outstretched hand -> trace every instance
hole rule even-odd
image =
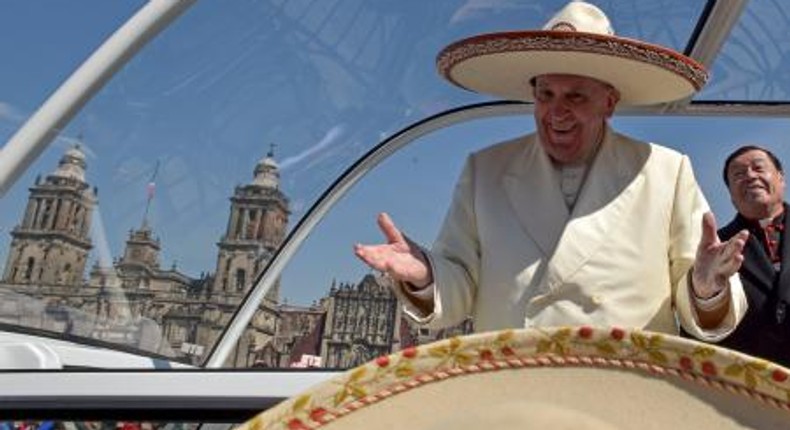
[[[697,251],[695,265],[692,275],[692,281],[695,295],[700,298],[705,299],[715,296],[729,285],[728,279],[739,270],[744,259],[742,253],[750,233],[746,230],[741,231],[726,242],[721,242],[718,237],[715,218],[711,212],[703,214],[702,225],[702,235]]]
[[[419,288],[424,287],[432,283],[433,279],[430,267],[425,256],[420,248],[401,233],[386,213],[380,213],[377,222],[386,239],[386,244],[369,245],[355,244],[354,249],[355,255],[373,269],[386,273],[395,280],[409,283]]]

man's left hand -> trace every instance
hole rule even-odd
[[[739,270],[744,259],[742,253],[750,233],[744,229],[724,243],[718,239],[715,217],[710,211],[703,215],[702,224],[702,236],[697,250],[695,264],[692,274],[692,284],[695,295],[701,299],[708,299],[720,293],[729,286],[729,278]]]

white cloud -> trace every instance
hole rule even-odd
[[[482,14],[488,12],[498,12],[503,10],[522,9],[525,7],[524,3],[516,0],[469,0],[455,12],[450,20],[451,23],[456,23],[470,19],[473,19]]]
[[[294,156],[284,159],[280,164],[280,169],[281,171],[293,166],[306,160],[310,160],[315,155],[334,142],[342,135],[344,128],[342,125],[336,125],[329,130],[319,142],[302,152]]]
[[[0,121],[6,121],[10,122],[19,123],[25,119],[25,115],[23,115],[13,106],[8,103],[0,101]]]

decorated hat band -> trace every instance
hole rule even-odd
[[[589,429],[701,429],[790,428],[790,369],[730,350],[670,335],[618,328],[597,328],[584,326],[499,331],[448,339],[399,351],[343,373],[273,407],[244,424],[241,430],[286,429],[451,429],[560,428]]]

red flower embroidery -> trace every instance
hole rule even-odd
[[[484,361],[491,361],[495,358],[491,350],[485,349],[480,351],[480,359]]]
[[[415,357],[417,354],[417,350],[416,348],[412,346],[413,347],[407,347],[406,349],[402,350],[402,353],[403,357],[410,359]]]
[[[625,336],[625,332],[623,329],[617,328],[613,328],[610,333],[610,336],[614,339],[618,341],[621,341]]]
[[[389,364],[389,357],[385,356],[380,356],[375,360],[377,365],[380,367],[387,367]]]
[[[322,422],[323,419],[327,412],[326,409],[322,408],[323,407],[319,407],[314,409],[310,412],[310,419],[317,422]]]
[[[593,330],[592,328],[587,326],[584,326],[578,329],[578,336],[583,339],[587,339],[591,338],[593,334]]]
[[[779,369],[775,369],[772,373],[772,379],[777,382],[783,382],[787,380],[788,378],[788,374],[783,371]]]
[[[715,364],[709,361],[706,361],[702,363],[701,367],[703,374],[710,376],[716,376],[717,374],[717,370]]]
[[[301,420],[297,418],[293,418],[288,422],[287,426],[289,430],[309,430],[309,429]]]
[[[694,362],[693,361],[690,357],[684,356],[680,358],[679,363],[681,368],[688,371],[692,370],[694,366]]]

